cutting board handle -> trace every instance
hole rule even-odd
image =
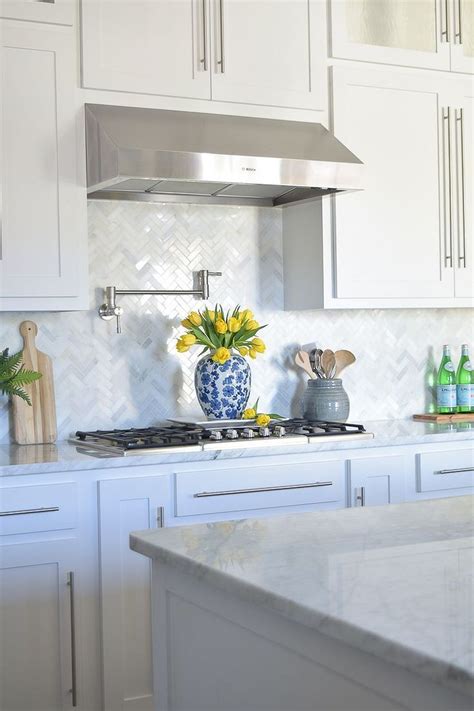
[[[38,328],[35,322],[31,321],[23,321],[20,325],[20,334],[22,335],[25,347],[35,347],[35,339],[38,332]]]

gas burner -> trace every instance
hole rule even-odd
[[[198,424],[174,422],[156,427],[86,431],[76,431],[76,437],[70,440],[84,452],[97,451],[125,456],[158,453],[193,452],[226,448],[267,447],[290,445],[302,445],[317,441],[330,441],[348,439],[362,439],[374,437],[361,425],[323,421],[311,421],[298,418],[274,421],[263,428],[249,422],[224,421],[214,422],[212,428],[204,427]]]

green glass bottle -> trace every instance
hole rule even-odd
[[[469,352],[468,345],[464,344],[463,343],[462,348],[461,356],[456,374],[457,398],[457,411],[460,413],[464,413],[471,412],[472,404],[472,368],[469,356]]]
[[[454,366],[451,359],[450,346],[444,344],[442,358],[438,372],[437,381],[437,409],[439,413],[444,413],[451,414],[456,413],[457,409],[456,404],[456,375]]]

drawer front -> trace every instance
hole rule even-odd
[[[465,449],[465,450],[422,453],[417,455],[418,491],[423,492],[473,487],[474,483],[474,449]]]
[[[13,487],[7,487],[0,489],[0,535],[9,535],[74,528],[77,524],[77,485],[71,481],[66,483]]]
[[[313,463],[306,462],[295,465],[265,465],[224,469],[210,469],[182,471],[175,474],[176,492],[176,516],[186,516],[310,504],[344,500],[345,461],[329,461]]]

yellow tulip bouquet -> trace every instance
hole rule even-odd
[[[200,345],[204,347],[201,353],[208,351],[212,352],[212,360],[222,365],[231,358],[233,348],[242,356],[255,359],[259,353],[263,353],[266,348],[265,343],[255,335],[266,326],[261,325],[255,320],[252,312],[248,309],[240,310],[240,306],[236,306],[231,313],[230,309],[225,313],[221,305],[216,305],[214,310],[205,309],[201,311],[193,311],[180,323],[187,331],[177,339],[176,348],[179,353],[188,351],[193,345]]]

